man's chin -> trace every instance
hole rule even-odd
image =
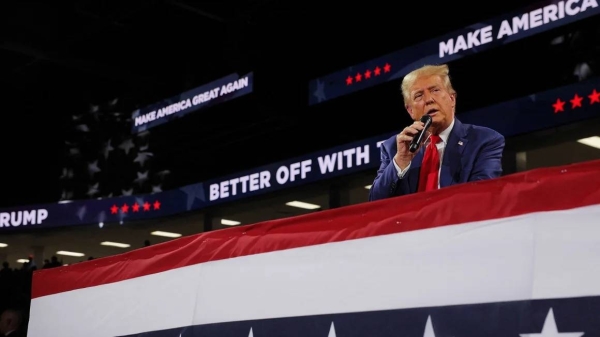
[[[440,128],[441,127],[443,127],[444,121],[442,117],[438,115],[439,116],[436,116],[432,117],[431,129],[434,130],[436,130]]]

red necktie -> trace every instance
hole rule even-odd
[[[426,148],[420,170],[420,173],[418,189],[419,192],[433,190],[438,189],[438,175],[439,171],[440,163],[439,153],[436,144],[442,139],[437,135],[430,135],[430,141]]]

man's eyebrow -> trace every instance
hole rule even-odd
[[[429,90],[434,89],[439,87],[440,86],[436,84],[431,86],[430,86],[426,89]],[[425,90],[421,89],[420,89],[413,91],[413,95],[420,93],[421,93]]]

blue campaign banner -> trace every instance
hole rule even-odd
[[[15,229],[27,229],[86,224],[113,223],[159,217],[201,209],[214,205],[237,200],[361,171],[373,170],[373,178],[380,163],[379,144],[396,133],[391,132],[380,136],[362,140],[281,162],[268,165],[239,173],[154,194],[116,197],[98,200],[85,200],[19,207],[0,210],[0,231]],[[485,108],[462,113],[457,116],[462,122],[490,127],[509,137],[584,120],[600,116],[600,78],[595,78],[587,81],[524,97]],[[398,125],[399,132],[405,125]]]
[[[182,93],[176,96],[161,101],[137,110],[132,113],[132,133],[138,133],[180,117],[199,109],[211,106],[246,95],[253,91],[253,72],[244,75],[232,74],[212,82]]]
[[[152,218],[201,209],[210,206],[254,196],[286,188],[376,167],[379,159],[378,142],[385,138],[377,137],[348,144],[302,157],[261,167],[233,175],[181,187],[177,189],[147,195],[125,196],[96,200],[82,200],[0,210],[0,231],[11,229],[27,229],[86,224],[114,223]]]
[[[308,96],[309,105],[313,105],[369,88],[387,82],[403,78],[407,73],[424,64],[434,64],[447,63],[469,55],[475,54],[508,44],[539,33],[599,14],[600,9],[596,0],[566,1],[547,0],[542,2],[538,6],[511,13],[472,25],[437,38],[368,61],[309,81]]]
[[[600,78],[594,78],[586,81],[536,94],[531,95],[518,99],[456,115],[460,120],[466,123],[490,127],[507,137],[514,136],[580,121],[600,116]]]

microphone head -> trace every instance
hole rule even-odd
[[[431,122],[432,121],[432,117],[430,115],[426,114],[422,116],[420,120],[422,122],[425,124],[427,124]]]
[[[412,153],[416,152],[424,136],[424,134],[431,125],[432,121],[432,117],[430,115],[426,114],[421,117],[420,121],[425,124],[424,125],[424,129],[417,133],[409,146],[409,151]]]

